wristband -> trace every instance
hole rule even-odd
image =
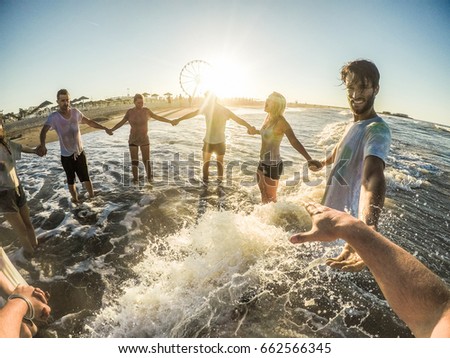
[[[26,315],[22,318],[29,320],[33,320],[35,316],[35,311],[33,306],[29,299],[21,295],[17,294],[11,294],[8,298],[8,300],[10,300],[18,298],[24,300],[27,304],[28,308],[27,312],[28,316]]]

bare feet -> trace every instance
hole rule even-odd
[[[341,253],[338,257],[329,259],[325,263],[331,267],[331,268],[340,269],[343,271],[352,272],[357,272],[363,270],[366,266],[364,262],[360,257],[350,245],[346,243]]]

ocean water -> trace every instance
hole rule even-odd
[[[305,201],[321,199],[325,184],[325,171],[310,174],[305,168],[305,162],[284,138],[281,153],[286,165],[278,192],[279,202],[261,206],[259,191],[254,178],[260,146],[260,136],[248,136],[244,128],[230,121],[227,128],[226,180],[222,189],[213,182],[206,190],[199,183],[204,122],[200,117],[182,123],[176,127],[159,122],[151,122],[149,130],[155,178],[154,185],[130,185],[130,171],[127,142],[129,127],[125,125],[111,137],[102,132],[93,132],[83,136],[96,198],[76,206],[70,203],[64,174],[60,164],[58,143],[48,144],[49,154],[44,158],[24,154],[18,172],[28,196],[32,219],[38,236],[45,240],[30,263],[23,260],[13,232],[3,218],[0,228],[1,244],[27,281],[51,292],[52,318],[39,330],[40,337],[412,337],[411,332],[391,311],[369,271],[346,273],[332,270],[324,264],[326,259],[339,253],[344,243],[292,245],[288,240],[291,234],[310,228],[310,219],[303,207]],[[387,162],[386,175],[388,186],[385,210],[380,223],[381,232],[414,255],[450,284],[449,226],[450,218],[450,128],[416,120],[385,116],[393,135],[391,152]],[[333,148],[351,117],[350,111],[332,109],[289,109],[285,115],[297,136],[314,158],[321,158]],[[262,109],[233,108],[234,112],[259,128],[264,118]]]

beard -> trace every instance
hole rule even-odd
[[[354,107],[353,103],[350,99],[349,101],[350,107],[353,113],[357,115],[361,115],[371,110],[373,107],[376,95],[374,94],[366,100],[366,102],[363,107],[359,109]]]

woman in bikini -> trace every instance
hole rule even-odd
[[[277,202],[277,189],[280,177],[283,171],[283,162],[280,155],[280,144],[285,134],[291,144],[307,161],[310,168],[314,168],[321,167],[320,162],[312,159],[306,150],[296,137],[291,127],[284,117],[283,114],[286,107],[286,99],[280,93],[274,92],[266,99],[264,111],[268,113],[261,129],[257,132],[261,134],[262,142],[260,153],[260,161],[257,170],[257,179],[263,203]]]
[[[144,97],[140,94],[136,94],[134,97],[134,101],[135,107],[128,110],[122,120],[110,130],[115,131],[127,122],[130,124],[129,148],[132,166],[133,181],[134,185],[139,183],[138,171],[139,159],[139,148],[140,148],[148,182],[151,182],[153,178],[150,163],[150,143],[148,135],[148,120],[152,118],[162,122],[170,123],[174,125],[173,121],[157,115],[145,106],[144,108]]]

